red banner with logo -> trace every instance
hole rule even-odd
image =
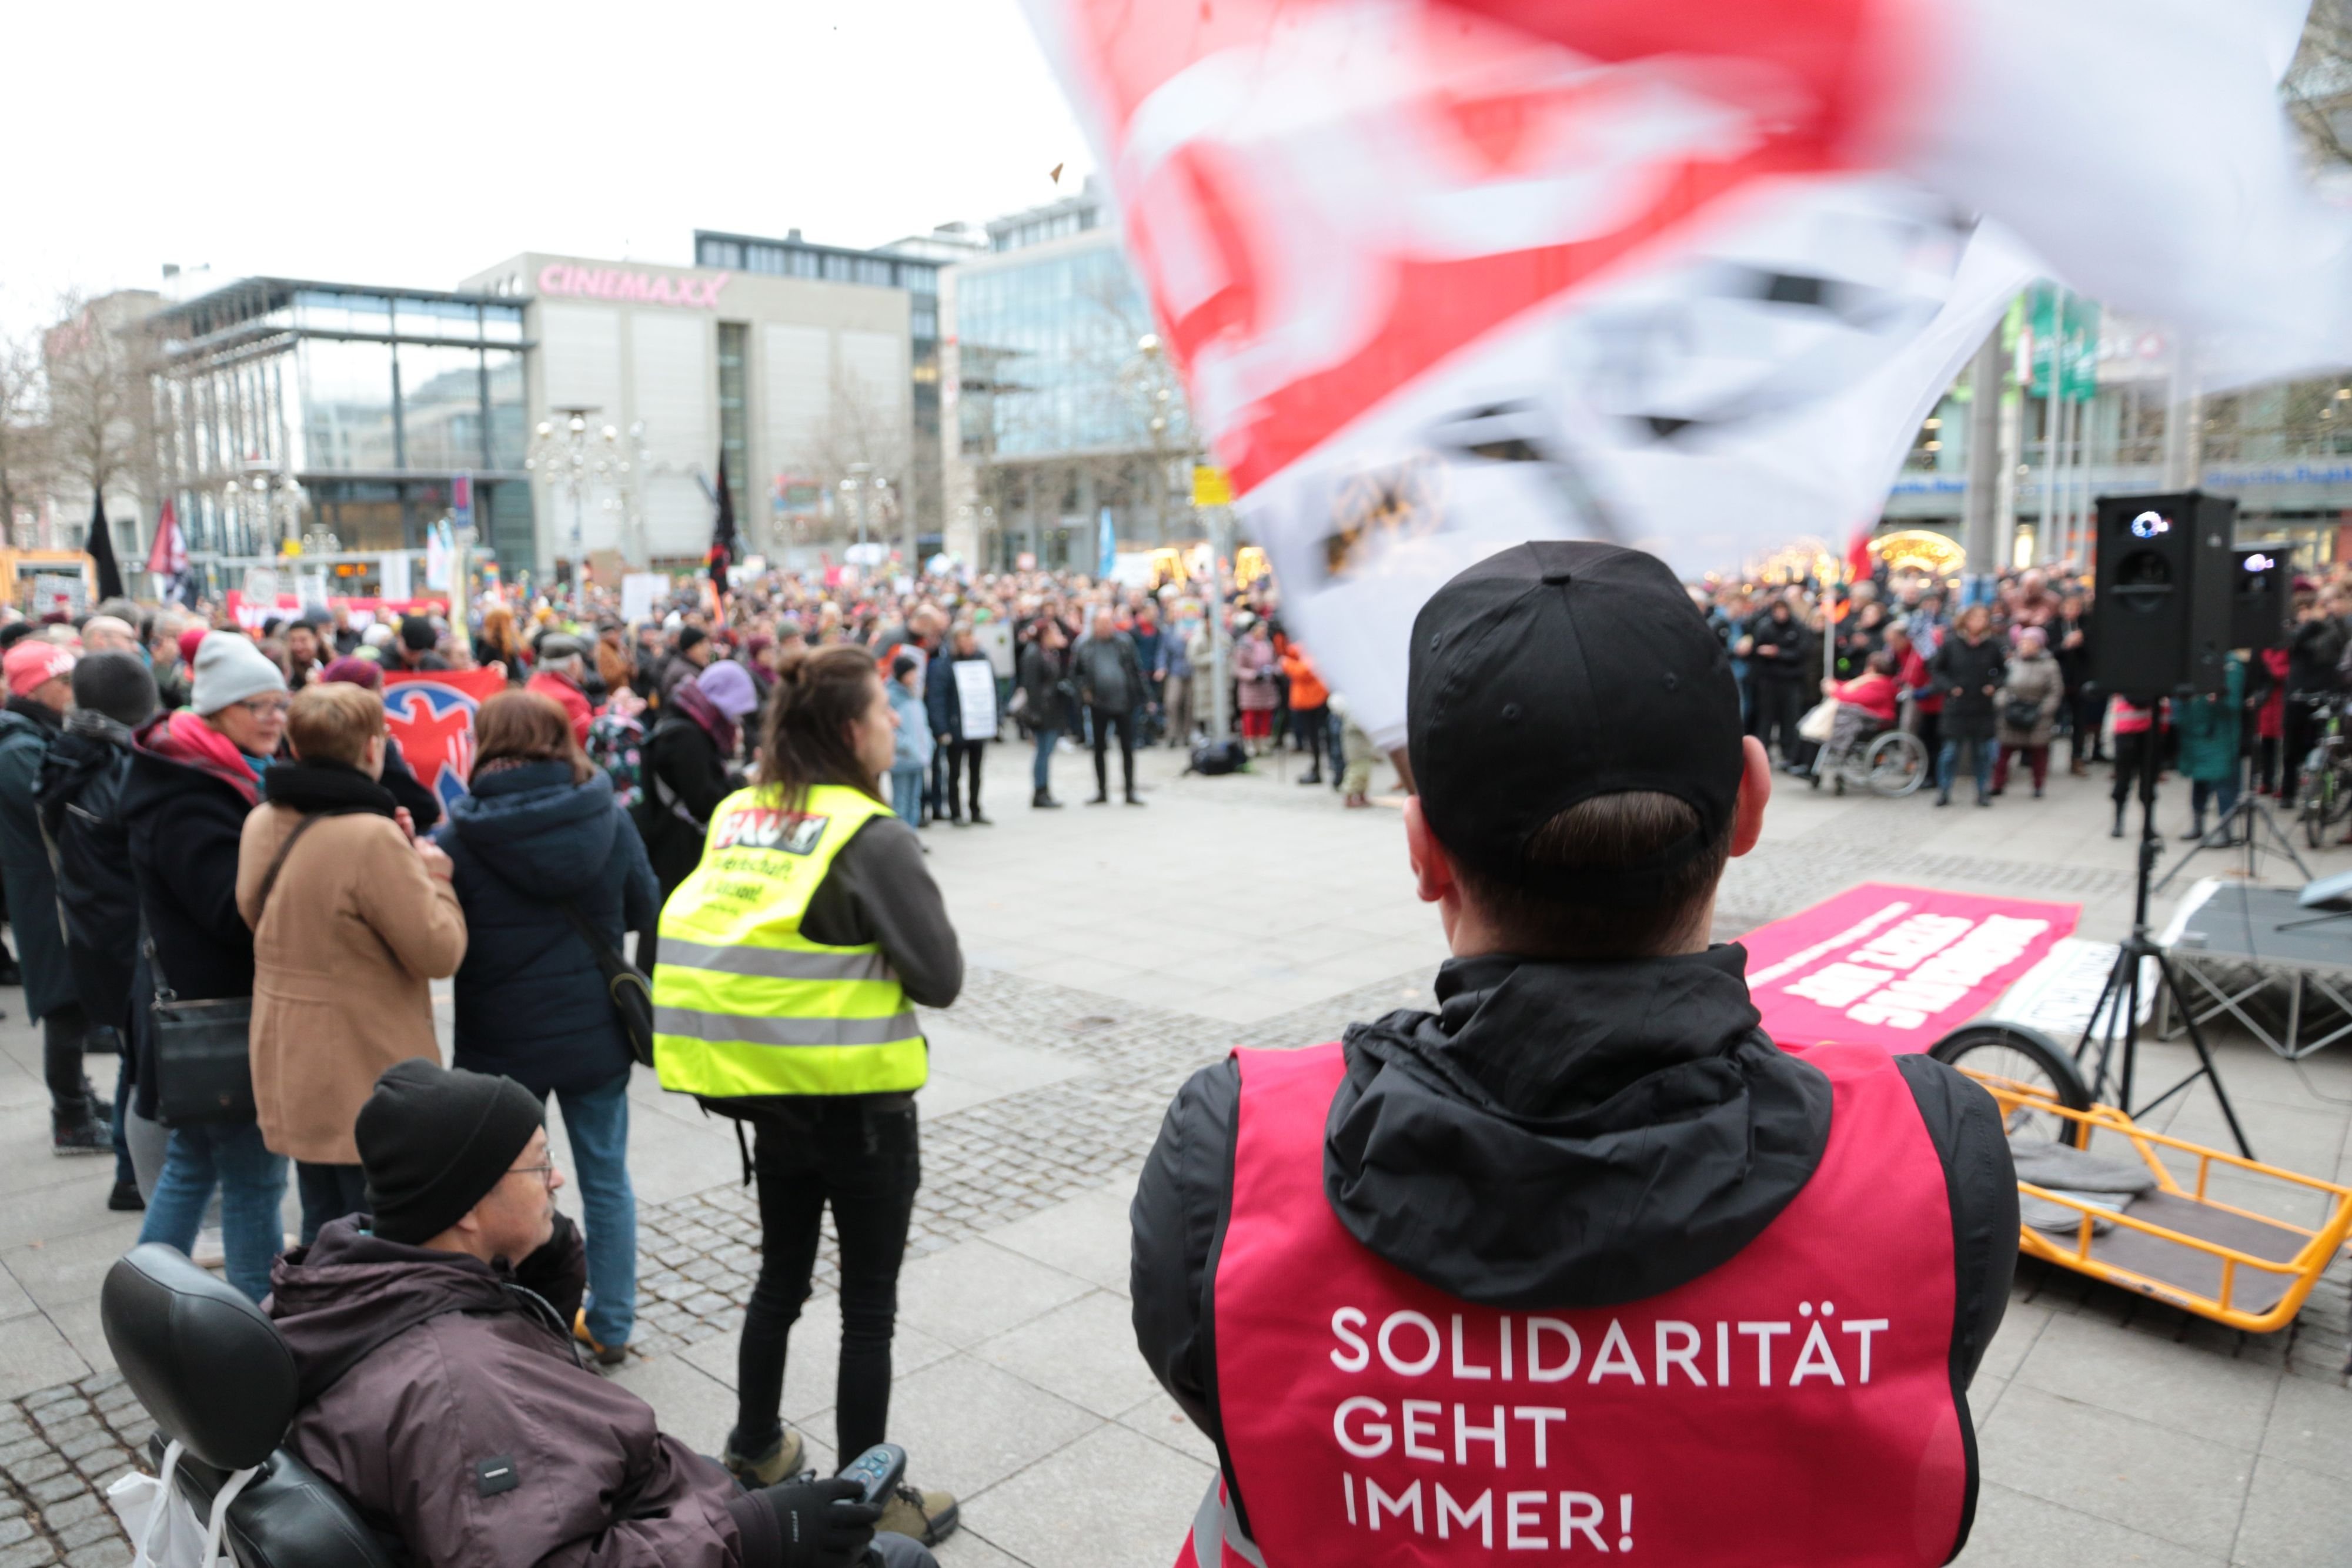
[[[481,703],[507,687],[505,675],[495,669],[457,671],[386,673],[383,696],[387,727],[416,777],[444,802],[445,807],[465,794],[472,763],[474,716]]]
[[[1748,952],[1748,981],[1766,1032],[1785,1047],[1801,1048],[1825,1042],[1876,1044],[1895,1051],[1925,1051],[1946,1034],[1975,1019],[2075,927],[2080,904],[1979,896],[1898,884],[1867,883],[1752,931],[1741,940]]]

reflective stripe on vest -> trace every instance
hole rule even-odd
[[[1179,1568],[1300,1568],[1568,1562],[1626,1555],[1652,1568],[1801,1562],[1811,1568],[1930,1568],[1958,1550],[1975,1499],[1974,1435],[1952,1379],[1953,1246],[1945,1174],[1907,1086],[1884,1051],[1825,1046],[1804,1054],[1829,1079],[1834,1100],[1829,1144],[1812,1177],[1764,1231],[1722,1266],[1658,1296],[1611,1307],[1507,1312],[1454,1298],[1393,1267],[1354,1240],[1331,1212],[1322,1184],[1327,1117],[1345,1064],[1337,1045],[1294,1051],[1242,1051],[1232,1198],[1213,1283],[1216,1405],[1248,1537],[1229,1508],[1204,1502]]]
[[[801,812],[785,811],[774,794],[747,789],[727,798],[713,814],[702,861],[663,907],[653,988],[656,1054],[660,1081],[668,1089],[719,1097],[903,1092],[920,1087],[928,1074],[925,1043],[903,988],[877,946],[814,944],[800,935],[800,922],[840,850],[869,819],[893,813],[856,789],[813,787]]]

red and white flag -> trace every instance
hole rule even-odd
[[[1025,0],[1120,200],[1128,246],[1253,532],[1270,549],[1288,618],[1378,743],[1402,740],[1403,643],[1413,612],[1440,581],[1495,549],[1532,537],[1603,537],[1654,550],[1685,573],[1728,566],[1800,538],[1835,541],[1874,515],[1921,420],[2021,285],[2038,272],[2196,335],[2213,375],[2249,377],[2352,360],[2352,224],[2301,188],[2273,90],[2301,21],[2290,0]]]
[[[160,508],[153,538],[145,569],[151,576],[166,582],[175,580],[188,569],[188,558],[184,538],[178,526],[173,501],[167,497]]]

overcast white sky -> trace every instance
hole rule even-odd
[[[8,57],[6,152],[0,153],[0,322],[17,328],[47,312],[60,287],[154,287],[163,265],[438,288],[525,248],[686,265],[696,226],[871,246],[955,218],[983,219],[1072,192],[1092,161],[1015,0],[407,0],[389,5],[242,1],[8,6],[0,41]]]

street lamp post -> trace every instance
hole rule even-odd
[[[840,481],[839,486],[845,505],[855,511],[856,543],[862,549],[866,541],[867,523],[866,493],[876,482],[871,480],[872,464],[856,462],[848,465],[848,476]]]
[[[634,466],[620,444],[620,431],[609,423],[592,433],[587,416],[599,411],[594,405],[576,405],[551,411],[562,417],[561,422],[542,421],[536,427],[526,469],[547,476],[552,487],[569,496],[572,508],[572,560],[574,611],[585,608],[584,507],[589,491],[599,486],[625,486]]]
[[[299,540],[302,512],[308,497],[293,474],[278,470],[264,460],[247,460],[242,478],[232,478],[224,483],[222,495],[225,510],[236,517],[241,530],[250,537],[255,553],[280,554],[287,543]]]

